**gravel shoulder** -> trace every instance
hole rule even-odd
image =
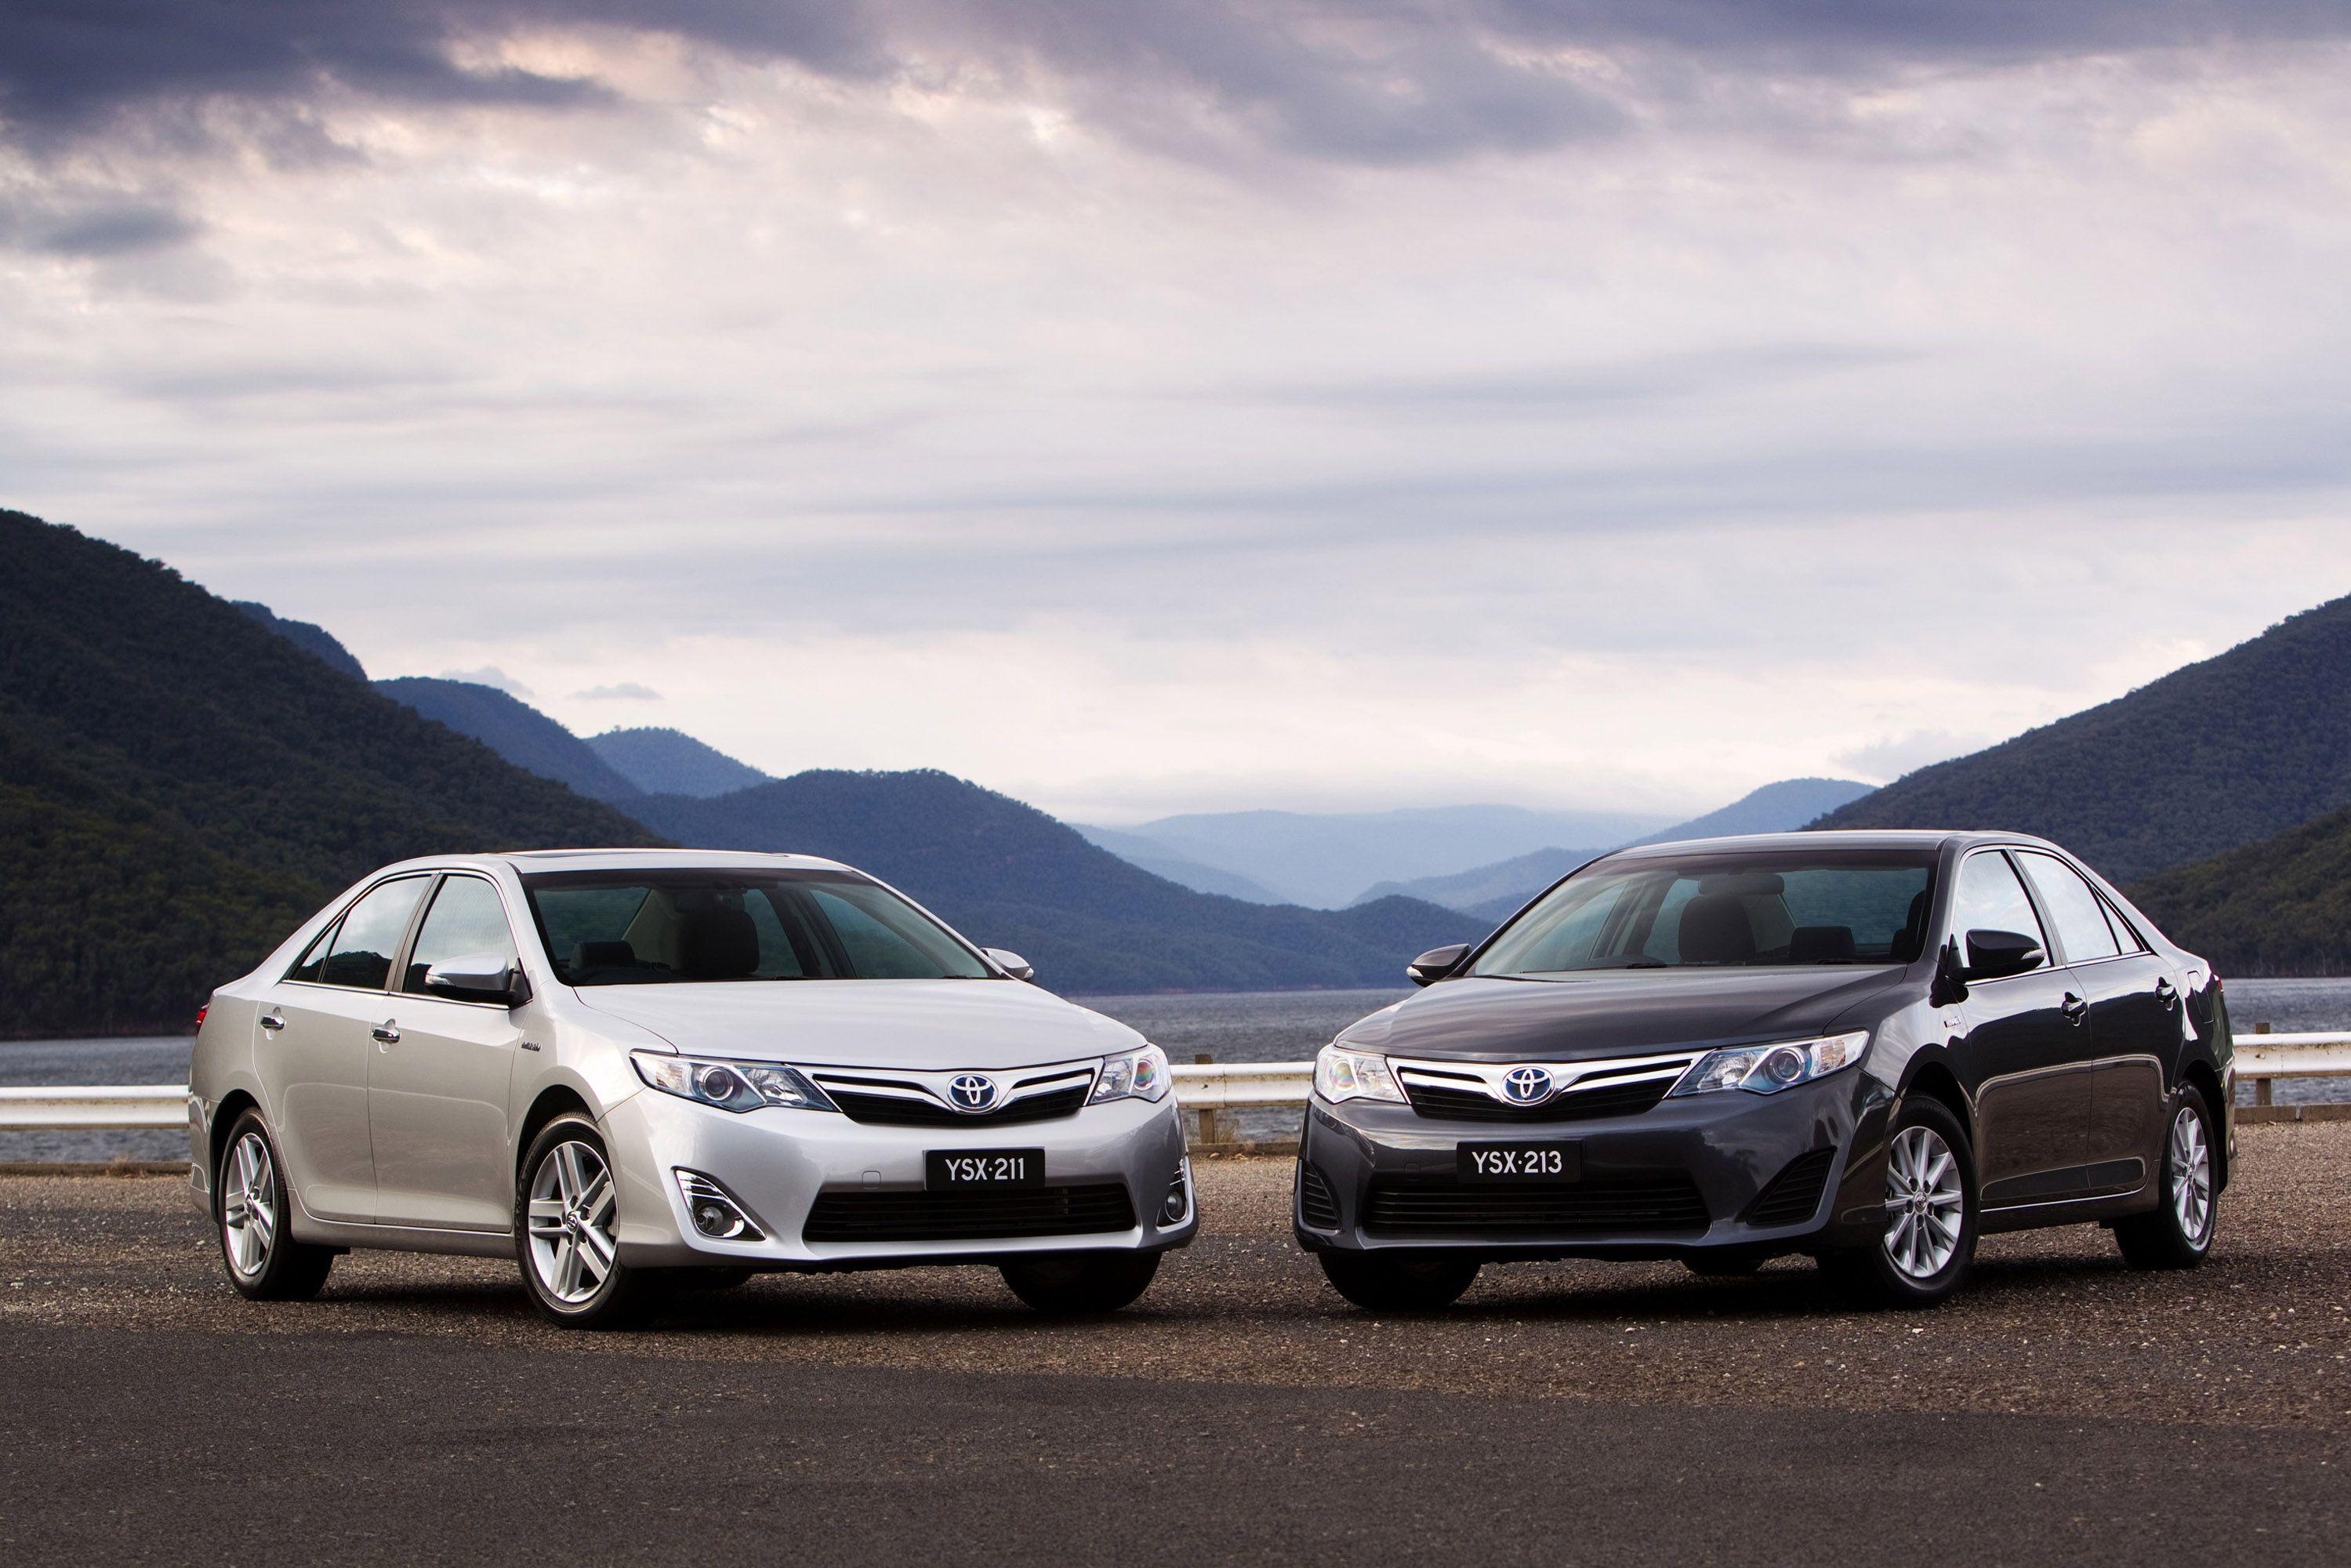
[[[591,1337],[546,1329],[529,1314],[508,1264],[386,1253],[351,1255],[316,1303],[246,1304],[222,1283],[212,1241],[182,1182],[172,1178],[0,1178],[0,1324],[141,1333],[419,1335],[567,1356],[601,1355],[1458,1394],[1507,1398],[1796,1411],[1999,1413],[2346,1432],[2351,1417],[2351,1124],[2249,1127],[2212,1260],[2189,1274],[2138,1274],[2124,1269],[2106,1233],[2090,1227],[1987,1239],[1971,1285],[1946,1309],[1919,1315],[1846,1312],[1806,1262],[1784,1260],[1750,1281],[1699,1281],[1674,1264],[1562,1263],[1490,1269],[1456,1311],[1437,1317],[1375,1320],[1347,1308],[1288,1235],[1289,1163],[1239,1158],[1202,1163],[1203,1237],[1172,1258],[1140,1306],[1110,1322],[1071,1324],[1037,1320],[986,1270],[915,1270],[863,1275],[763,1278],[737,1291],[688,1298],[648,1332]]]

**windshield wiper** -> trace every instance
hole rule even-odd
[[[1607,969],[1642,969],[1665,968],[1672,967],[1666,962],[1645,955],[1639,955],[1601,963],[1584,965],[1579,967],[1588,970]]]

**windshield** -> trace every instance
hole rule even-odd
[[[1533,976],[1592,970],[1908,963],[1919,956],[1928,915],[1933,863],[1930,852],[1804,852],[1799,849],[1769,853],[1673,856],[1600,862],[1559,885],[1499,935],[1468,971],[1480,976]]]
[[[985,962],[946,929],[893,892],[854,873],[818,871],[657,870],[645,872],[572,872],[528,874],[522,879],[537,925],[559,978],[574,986],[722,981],[986,978],[992,975]]]

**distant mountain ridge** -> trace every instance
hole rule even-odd
[[[19,512],[0,517],[0,1037],[184,1030],[212,987],[245,970],[340,888],[384,862],[434,851],[659,842],[641,823],[523,769],[377,692],[261,620],[131,552]]]
[[[716,799],[650,796],[637,807],[647,821],[683,845],[811,852],[856,864],[911,894],[976,941],[1013,948],[1038,965],[1042,984],[1078,992],[1384,986],[1395,984],[1403,963],[1427,947],[1483,935],[1478,922],[1428,904],[1398,898],[1341,912],[1257,904],[1193,892],[1133,866],[1037,809],[943,772],[807,772]]]
[[[1096,827],[1077,827],[1077,831],[1092,843],[1155,875],[1198,892],[1267,904],[1279,904],[1289,902],[1248,876],[1192,862],[1165,850],[1154,841],[1141,835]]]
[[[1435,876],[1561,844],[1620,842],[1661,827],[1667,818],[1613,811],[1544,811],[1511,806],[1470,805],[1362,813],[1314,813],[1267,810],[1180,815],[1119,829],[1081,828],[1086,833],[1115,833],[1149,840],[1164,854],[1249,880],[1286,901],[1319,908],[1344,907],[1374,883]]]
[[[645,793],[559,722],[502,690],[481,684],[448,678],[399,677],[373,682],[376,689],[447,727],[483,742],[515,765],[558,782],[588,798],[624,806]]]
[[[1918,770],[1819,820],[1822,828],[1917,828],[2020,830],[2060,841],[2118,883],[2128,883],[2269,838],[2351,804],[2351,598],[2303,612],[2220,655],[2182,668],[2129,694],[1980,752]]]
[[[1398,895],[1423,898],[1494,923],[1509,916],[1552,883],[1606,851],[1600,848],[1568,849],[1553,847],[1447,875],[1375,884],[1363,897]],[[1633,841],[1647,843],[1790,831],[1804,826],[1824,811],[1871,791],[1872,787],[1856,781],[1806,778],[1765,785],[1728,806]]]
[[[360,663],[337,638],[318,624],[279,617],[266,605],[253,601],[229,601],[229,605],[342,673],[362,681],[369,679]]]
[[[713,797],[770,781],[771,776],[675,729],[664,727],[617,728],[586,738],[584,745],[643,793]]]

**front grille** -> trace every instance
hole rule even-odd
[[[933,1101],[861,1092],[828,1087],[826,1092],[842,1113],[856,1121],[868,1124],[914,1126],[1000,1126],[1050,1120],[1074,1114],[1085,1103],[1090,1085],[1081,1082],[1070,1088],[1020,1097],[992,1112],[972,1113],[959,1112]]]
[[[1443,1088],[1408,1078],[1403,1085],[1415,1111],[1425,1117],[1458,1122],[1543,1123],[1636,1114],[1656,1106],[1676,1081],[1668,1077],[1643,1082],[1569,1091],[1532,1106],[1518,1106],[1497,1100],[1479,1090]]]
[[[1374,1179],[1364,1216],[1366,1229],[1376,1233],[1543,1238],[1595,1233],[1703,1231],[1711,1221],[1704,1199],[1687,1174],[1671,1173],[1644,1176],[1615,1176],[1561,1186],[1465,1185],[1451,1176]]]
[[[1134,1210],[1123,1183],[1071,1186],[966,1192],[829,1190],[819,1194],[802,1230],[808,1242],[860,1242],[975,1240],[1123,1232],[1135,1228]]]
[[[1817,1208],[1836,1152],[1834,1148],[1821,1148],[1798,1156],[1781,1171],[1750,1205],[1745,1218],[1748,1224],[1765,1227],[1796,1224],[1810,1218]]]
[[[1340,1223],[1339,1213],[1333,1194],[1319,1169],[1311,1166],[1304,1166],[1301,1170],[1300,1208],[1302,1222],[1309,1228],[1324,1231],[1337,1230]]]

